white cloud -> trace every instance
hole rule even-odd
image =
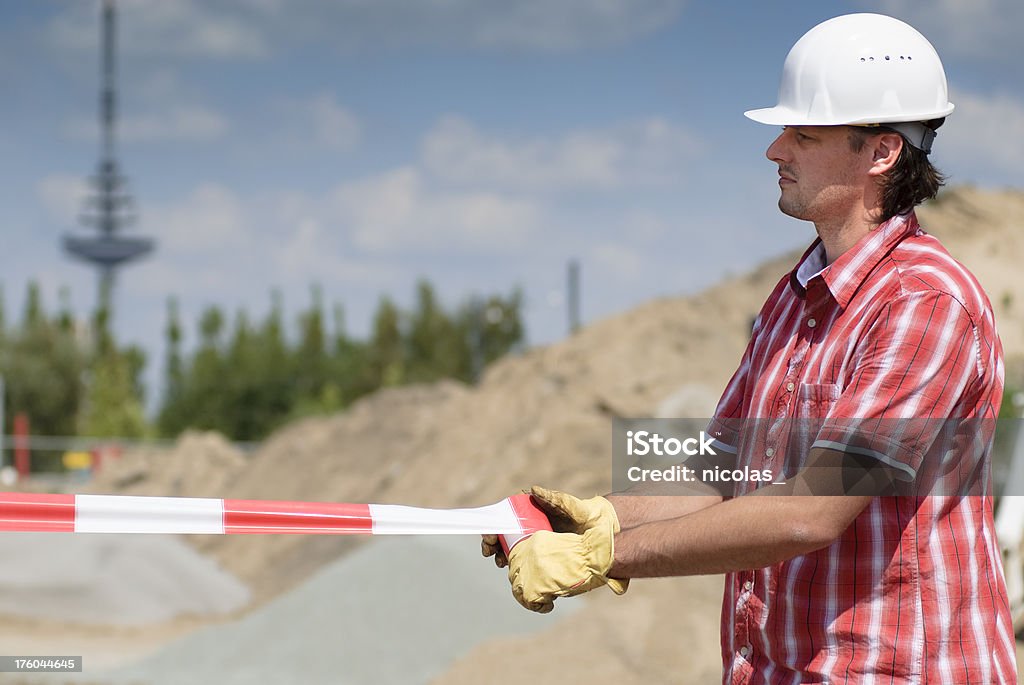
[[[465,35],[479,47],[524,48],[548,51],[572,50],[595,45],[619,44],[664,27],[678,16],[682,3],[676,0],[560,0],[522,0],[516,2],[475,3],[434,3],[435,7],[447,5],[451,12],[470,16]]]
[[[659,118],[645,119],[602,130],[573,131],[557,139],[502,140],[484,135],[471,123],[457,116],[447,116],[424,138],[421,153],[425,167],[433,174],[448,181],[472,184],[493,184],[505,187],[538,191],[574,189],[607,189],[633,185],[658,185],[678,181],[699,149],[696,139],[683,129]]]
[[[557,52],[620,44],[667,26],[679,15],[684,0],[473,0],[392,0],[388,2],[366,2],[362,0],[336,0],[332,3],[313,0],[294,0],[286,5],[264,4],[262,18],[277,25],[293,39],[328,41],[341,50],[351,50],[429,46],[487,51],[515,50]]]
[[[54,174],[44,178],[36,184],[36,194],[45,211],[58,224],[69,230],[79,224],[78,218],[83,208],[83,203],[90,191],[88,184],[82,177],[65,174]]]
[[[170,68],[165,62],[152,68],[147,68],[139,73],[130,85],[130,89],[127,93],[133,103],[142,103],[141,106],[148,109],[155,108],[162,108],[177,103],[198,101],[202,96],[202,92],[195,80],[183,79],[178,69]]]
[[[241,199],[230,190],[215,184],[208,183],[199,186],[188,196],[177,204],[148,207],[142,220],[149,234],[155,235],[158,241],[158,250],[166,250],[173,253],[198,254],[214,249],[224,249],[231,253],[235,253],[249,242],[250,237],[248,224]]]
[[[563,51],[620,44],[661,29],[677,19],[684,0],[517,0],[513,2],[470,0],[391,0],[387,2],[366,2],[362,0],[292,0],[286,3],[275,0],[173,0],[128,0],[118,4],[118,19],[124,25],[122,46],[127,54],[244,59],[260,58],[283,44],[325,43],[345,51],[416,46],[436,46],[449,49]],[[53,20],[48,31],[51,44],[72,51],[95,51],[98,40],[98,14],[93,3],[71,3],[67,10]]]
[[[277,272],[286,282],[301,283],[309,282],[358,284],[364,286],[386,287],[400,280],[404,270],[399,265],[391,262],[354,258],[343,246],[339,236],[330,234],[317,219],[308,218],[295,225],[290,235],[285,236],[281,247],[275,250],[272,260],[276,264]]]
[[[257,283],[293,289],[314,282],[337,286],[353,285],[389,290],[409,277],[410,260],[417,264],[423,252],[446,254],[503,255],[522,246],[542,223],[540,210],[531,203],[491,193],[456,193],[432,191],[420,173],[411,168],[400,168],[388,173],[343,184],[321,197],[293,192],[263,197],[244,197],[218,185],[207,182],[175,202],[147,207],[139,223],[158,240],[158,258],[144,264],[147,287],[156,292],[244,296],[244,290]]]
[[[190,0],[127,0],[117,4],[118,48],[128,55],[166,56],[171,55],[199,58],[253,58],[265,55],[268,50],[267,43],[268,27],[260,25],[253,13],[237,10],[245,8],[218,7],[213,3]],[[49,42],[58,48],[74,52],[96,53],[99,40],[101,19],[95,3],[69,3],[66,11],[54,18],[47,30]]]
[[[636,240],[647,242],[654,241],[662,238],[670,233],[671,228],[664,216],[647,210],[629,210],[623,216],[621,232]]]
[[[379,176],[340,186],[332,195],[330,204],[340,226],[345,226],[355,246],[371,252],[403,252],[425,250],[443,252],[497,252],[521,247],[540,226],[541,212],[534,203],[490,192],[458,193],[436,191],[428,187],[421,172],[411,167],[404,167]]]
[[[639,252],[631,246],[619,243],[605,242],[592,246],[589,251],[591,259],[599,276],[610,276],[619,281],[633,281],[646,273],[645,261]]]
[[[871,5],[872,9],[895,16],[908,22],[924,34],[937,48],[940,55],[950,52],[968,56],[988,58],[1006,58],[1010,55],[1015,55],[1020,59],[1019,31],[1024,22],[1024,4],[1017,0],[934,0],[925,4],[914,0],[877,0],[863,3]]]
[[[960,166],[976,169],[981,173],[996,171],[1008,172],[1019,183],[1024,183],[1024,144],[1024,100],[1004,93],[989,95],[980,95],[957,89],[951,93],[950,98],[957,108],[939,131],[936,141],[936,151],[945,160],[950,160],[950,170],[955,174]]]
[[[117,138],[129,143],[140,142],[207,141],[221,138],[228,131],[228,121],[219,113],[199,105],[171,105],[160,111],[153,111],[141,114],[133,114],[120,118],[117,123]],[[77,117],[67,122],[63,130],[68,137],[77,140],[97,140],[99,136],[99,124],[93,119],[86,117]]]
[[[286,129],[290,132],[285,135],[296,144],[314,144],[319,147],[337,150],[347,150],[352,148],[359,142],[361,135],[361,126],[359,120],[351,111],[340,104],[333,94],[322,93],[303,101],[292,101],[284,104],[283,109],[287,118]]]
[[[171,108],[165,112],[129,117],[119,124],[118,135],[126,141],[212,140],[221,137],[226,131],[228,127],[226,119],[215,111],[199,106],[179,106]]]

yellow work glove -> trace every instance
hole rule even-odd
[[[588,499],[582,500],[570,494],[533,485],[530,493],[534,502],[543,510],[551,522],[555,532],[573,532],[581,534],[601,521],[607,519],[612,521],[614,532],[619,532],[618,519],[613,506],[606,498],[598,496]]]
[[[546,514],[554,532],[582,534],[596,526],[602,526],[610,520],[613,535],[621,529],[613,505],[606,498],[598,496],[583,501],[569,494],[536,486],[532,486],[531,493],[533,500]],[[509,562],[500,546],[497,535],[483,535],[482,539],[481,550],[484,557],[494,556],[496,565],[500,568],[507,566]],[[626,592],[630,580],[608,579],[607,584],[615,593],[620,595]]]
[[[582,501],[570,494],[533,485],[531,492],[534,502],[544,511],[556,532],[570,532],[582,534],[593,528],[603,526],[610,521],[613,536],[620,531],[620,525],[614,507],[608,499],[599,495]],[[607,578],[607,585],[618,595],[624,594],[628,588],[629,579]]]
[[[554,598],[578,595],[606,584],[609,580],[607,574],[613,562],[613,534],[610,520],[606,520],[581,534],[539,531],[514,546],[509,554],[509,579],[514,597],[524,608],[541,613],[547,613],[554,609]]]

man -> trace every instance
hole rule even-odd
[[[584,500],[535,487],[534,498],[548,512],[556,532],[540,532],[514,546],[506,563],[493,536],[484,536],[484,553],[506,565],[516,600],[531,610],[550,612],[557,597],[575,595],[607,584],[620,595],[633,577],[726,573],[721,632],[725,683],[1016,683],[1014,643],[988,488],[992,427],[1003,392],[1002,352],[990,304],[974,277],[919,227],[912,207],[935,195],[943,179],[927,159],[936,130],[952,109],[941,63],[930,43],[913,28],[887,16],[857,13],[818,24],[795,44],[785,62],[777,106],[745,113],[755,121],[784,126],[766,154],[778,167],[781,211],[814,224],[819,237],[764,303],[743,359],[720,401],[709,430],[736,466],[773,471],[777,483],[739,483],[731,492],[697,484],[693,496],[645,497],[624,493]]]

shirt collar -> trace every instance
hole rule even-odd
[[[841,307],[846,307],[857,290],[871,272],[904,238],[919,231],[919,225],[915,214],[912,210],[908,214],[898,215],[878,226],[835,260],[832,264],[825,266],[825,249],[819,238],[807,249],[790,276],[790,286],[799,297],[805,297],[808,283],[819,275],[833,297]]]

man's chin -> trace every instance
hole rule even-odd
[[[786,215],[801,220],[806,220],[806,217],[802,209],[804,208],[794,207],[792,203],[787,202],[784,198],[780,198],[778,205],[779,210]]]

